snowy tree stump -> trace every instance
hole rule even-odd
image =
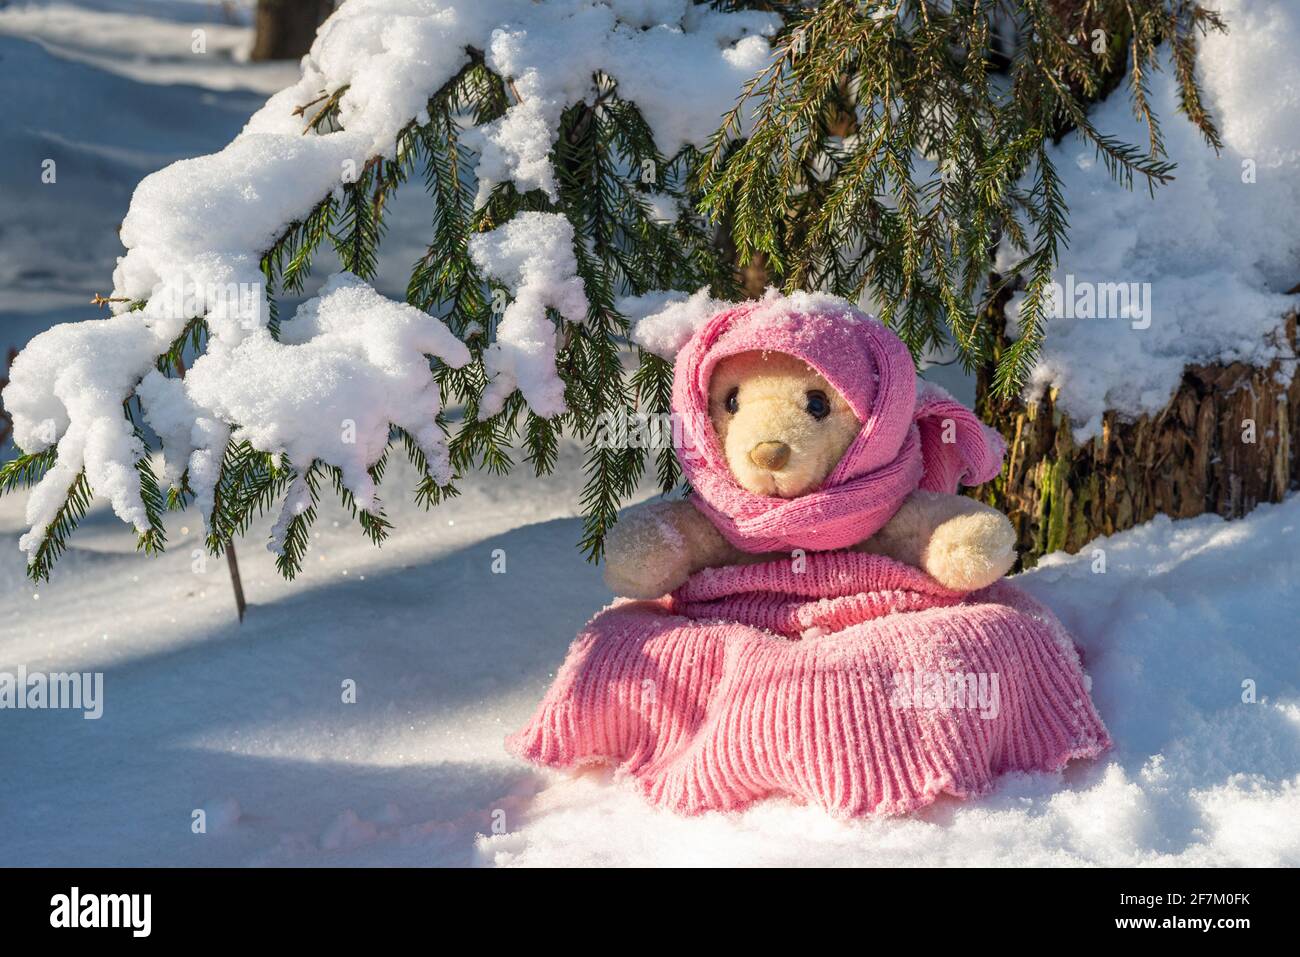
[[[1262,368],[1242,363],[1187,366],[1177,392],[1160,412],[1127,422],[1111,411],[1105,414],[1101,436],[1077,444],[1069,421],[1050,393],[1034,403],[990,396],[991,368],[979,370],[977,412],[1007,438],[1008,452],[1004,473],[972,494],[1007,513],[1017,531],[1022,567],[1032,567],[1041,555],[1060,549],[1075,553],[1092,539],[1138,525],[1161,513],[1180,519],[1210,512],[1229,518],[1241,517],[1261,502],[1276,502],[1300,482],[1300,374],[1293,377],[1298,317],[1292,312],[1282,330],[1293,357]]]

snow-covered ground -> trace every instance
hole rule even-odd
[[[459,497],[427,515],[410,503],[411,470],[394,465],[383,489],[398,531],[377,551],[333,505],[321,514],[305,571],[293,584],[278,579],[260,525],[239,548],[250,614],[238,625],[224,562],[203,558],[198,514],[173,518],[167,555],[153,560],[135,553],[133,534],[101,505],[87,519],[49,585],[30,585],[16,543],[24,527],[21,498],[0,499],[0,670],[104,672],[103,717],[91,721],[72,711],[0,711],[0,840],[5,864],[638,864],[1300,864],[1300,495],[1229,524],[1211,517],[1176,523],[1162,519],[1069,556],[1052,556],[1018,581],[1057,610],[1085,649],[1096,702],[1117,744],[1111,755],[1055,774],[1007,778],[992,796],[963,804],[947,799],[912,819],[839,823],[814,810],[774,800],[742,814],[683,819],[650,809],[624,785],[595,772],[574,778],[534,770],[505,755],[501,739],[529,717],[578,627],[611,597],[575,548],[581,451],[566,444],[554,477],[470,478]],[[215,82],[118,69],[109,64],[113,34],[92,17],[79,34],[57,16],[14,5],[0,9],[0,88],[19,91],[0,172],[0,346],[17,345],[54,322],[94,316],[83,300],[106,287],[119,246],[115,232],[135,181],[173,158],[220,149],[262,100],[227,78],[244,74],[222,61]],[[97,0],[88,10],[145,17],[159,37],[188,41],[190,23],[221,19],[217,4]],[[399,293],[427,212],[410,192],[385,246],[387,292]],[[58,146],[58,185],[40,185],[40,162]],[[163,42],[134,49],[140,57],[171,58]],[[206,834],[192,833],[194,811],[206,812]],[[344,703],[344,682],[355,682],[356,703]],[[14,36],[17,22],[41,37]]]
[[[110,864],[1150,864],[1300,865],[1300,496],[1232,524],[1210,517],[1175,523],[1163,519],[1103,542],[1106,571],[1096,574],[1097,555],[1055,556],[1018,580],[1059,612],[1085,649],[1097,704],[1118,745],[1112,755],[1063,773],[1007,778],[994,795],[964,805],[946,800],[913,819],[839,824],[815,810],[774,800],[741,815],[681,819],[649,808],[629,789],[596,773],[576,778],[533,770],[505,755],[501,739],[527,720],[582,622],[611,597],[575,549],[578,450],[569,447],[556,478],[477,479],[460,498],[427,515],[392,499],[412,481],[405,468],[388,478],[398,533],[378,552],[334,509],[321,518],[306,572],[293,584],[280,581],[257,533],[239,552],[251,609],[237,626],[224,562],[196,562],[198,515],[186,515],[164,558],[137,556],[130,533],[105,509],[95,513],[48,585],[27,585],[16,544],[23,522],[16,500],[0,503],[0,671],[103,671],[105,711],[97,721],[70,711],[1,711],[0,760],[13,772],[0,790],[0,827],[7,863]],[[208,833],[190,833],[195,809],[207,811]],[[356,681],[356,703],[342,703],[347,679]],[[1254,682],[1256,702],[1242,702],[1245,681]]]
[[[122,251],[118,230],[136,184],[146,175],[179,159],[219,148],[231,139],[264,101],[266,91],[291,83],[299,73],[295,64],[247,65],[234,62],[236,44],[249,42],[249,28],[223,24],[219,6],[202,0],[140,0],[133,2],[94,1],[75,5],[65,3],[0,5],[0,76],[4,89],[3,159],[0,163],[0,289],[0,352],[23,345],[31,336],[57,322],[95,317],[86,304],[95,293],[109,294],[113,264]],[[193,53],[192,29],[209,29],[206,53]],[[44,181],[47,160],[53,160],[53,182]]]

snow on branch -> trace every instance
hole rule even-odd
[[[286,454],[299,471],[317,460],[342,469],[344,486],[353,494],[359,508],[369,511],[374,499],[374,483],[367,471],[388,447],[391,426],[402,428],[415,438],[436,481],[444,485],[451,477],[445,441],[435,419],[440,410],[439,390],[426,356],[432,356],[457,369],[470,361],[469,351],[438,319],[408,305],[386,299],[357,277],[343,272],[330,278],[318,297],[303,303],[278,342],[262,329],[230,349],[218,341],[196,361],[183,383],[190,402],[213,418],[236,426],[232,439],[249,442],[256,450]]]
[[[47,527],[54,522],[70,489],[82,474],[99,496],[108,500],[117,516],[143,534],[149,526],[134,467],[145,451],[123,412],[122,402],[130,394],[141,374],[170,343],[165,331],[149,325],[135,313],[110,319],[57,325],[34,339],[14,360],[2,400],[13,418],[15,444],[32,454],[57,446],[57,459],[28,497],[25,519],[32,530],[20,539],[20,548],[33,557],[44,541]]]
[[[1145,190],[1130,190],[1110,176],[1092,146],[1076,133],[1048,148],[1070,200],[1070,243],[1060,256],[1048,305],[1048,334],[1028,379],[1026,393],[1033,399],[1051,390],[1058,406],[1071,414],[1078,442],[1099,434],[1108,409],[1133,417],[1158,414],[1177,390],[1188,364],[1241,361],[1262,367],[1283,358],[1283,374],[1290,375],[1296,364],[1278,331],[1298,301],[1292,291],[1300,280],[1300,248],[1293,223],[1300,210],[1300,62],[1293,53],[1300,41],[1300,10],[1265,0],[1222,0],[1214,5],[1230,24],[1229,33],[1211,33],[1202,40],[1198,57],[1206,102],[1223,124],[1220,151],[1206,150],[1199,129],[1180,118],[1164,128],[1165,145],[1178,170],[1154,202]],[[1098,106],[1093,115],[1096,126],[1138,143],[1145,134],[1128,98],[1118,91]],[[1149,101],[1164,116],[1178,112],[1181,94],[1173,64],[1150,79]],[[1011,335],[1019,336],[1023,296],[1010,302]],[[1006,271],[1020,253],[1007,243],[996,265]]]
[[[777,21],[769,15],[751,12],[723,14],[680,0],[613,0],[609,4],[581,2],[512,7],[485,47],[485,63],[499,75],[511,78],[518,101],[501,118],[480,128],[479,201],[483,201],[494,184],[510,180],[522,190],[540,189],[555,200],[555,181],[549,158],[564,107],[590,97],[591,76],[602,73],[617,79],[621,96],[636,103],[654,131],[656,144],[669,157],[688,144],[700,145],[714,132],[722,115],[733,106],[737,92],[769,59],[769,44],[762,34],[772,32]]]
[[[522,192],[539,187],[554,198],[554,177],[548,160],[564,106],[594,97],[593,76],[598,71],[616,79],[622,96],[636,102],[665,156],[707,141],[744,82],[767,60],[769,35],[779,23],[775,16],[751,12],[723,14],[682,1],[647,3],[552,0],[538,4],[502,0],[348,0],[322,28],[296,85],[272,97],[230,146],[214,155],[181,161],[146,178],[137,189],[121,233],[128,251],[115,272],[115,297],[144,301],[168,276],[226,272],[221,281],[257,281],[258,258],[292,221],[303,219],[318,200],[354,181],[372,157],[396,158],[398,135],[410,122],[427,122],[427,101],[480,51],[488,66],[511,82],[522,98],[481,130],[483,154],[477,172],[482,201],[491,185],[511,179]],[[304,137],[304,117],[325,92],[343,91],[336,99],[339,131]]]
[[[386,301],[355,276],[337,276],[278,336],[268,308],[268,284],[279,278],[297,289],[316,244],[332,238],[346,267],[368,275],[385,192],[404,176],[415,149],[439,150],[409,134],[430,124],[433,104],[474,69],[487,70],[512,95],[478,130],[451,132],[482,153],[466,167],[480,183],[476,214],[496,184],[558,197],[551,156],[567,106],[596,100],[614,82],[621,98],[635,102],[662,157],[706,143],[744,83],[766,60],[779,17],[757,12],[722,12],[683,0],[346,0],[321,29],[296,84],[272,97],[231,144],[216,154],[180,161],[140,182],[120,232],[126,250],[113,274],[112,318],[58,326],[35,338],[15,362],[5,397],[19,446],[30,453],[15,474],[34,481],[22,546],[33,561],[52,528],[58,547],[89,487],[142,535],[157,534],[157,500],[133,403],[166,446],[165,481],[211,510],[230,442],[286,455],[297,471],[328,462],[363,512],[375,501],[370,468],[387,445],[390,424],[403,429],[440,483],[452,472],[437,422],[438,394],[425,353],[456,367],[475,358],[440,322],[418,310]],[[565,409],[548,307],[573,323],[583,322],[589,304],[574,265],[572,228],[564,216],[535,213],[506,222],[474,245],[475,259],[515,293],[482,360],[490,383],[481,405],[490,415],[516,387],[540,416],[555,416]],[[182,382],[171,378],[188,341],[207,348]],[[303,241],[287,273],[279,256],[294,231]],[[347,258],[345,228],[362,240],[357,258]],[[355,442],[341,438],[344,420],[355,423]],[[449,131],[472,113],[443,123]],[[664,206],[648,191],[646,204]]]
[[[281,342],[263,328],[254,329],[233,345],[215,338],[184,379],[167,379],[155,368],[135,388],[146,420],[164,442],[166,478],[175,486],[183,474],[207,518],[226,441],[248,442],[254,450],[285,456],[300,471],[319,461],[341,470],[342,483],[364,512],[375,504],[375,488],[368,470],[385,453],[393,425],[404,430],[418,443],[434,481],[444,485],[451,477],[447,447],[436,418],[440,410],[439,390],[427,356],[457,369],[470,361],[469,351],[440,320],[413,307],[386,299],[357,277],[344,273],[329,278],[319,296],[301,305]],[[58,459],[30,495],[27,518],[33,528],[20,545],[34,555],[69,488],[83,469],[93,489],[109,498],[117,514],[143,534],[150,527],[133,464],[145,453],[122,409],[120,396],[132,392],[137,360],[159,351],[165,340],[151,339],[139,312],[110,319],[57,326],[16,359],[4,400],[14,414],[16,435],[26,449],[41,450],[59,431]]]
[[[494,231],[473,236],[470,246],[471,257],[482,272],[503,282],[515,296],[502,312],[495,342],[484,352],[484,365],[491,379],[481,401],[480,418],[487,418],[500,412],[508,395],[518,388],[535,413],[548,417],[564,413],[563,383],[554,369],[557,351],[555,329],[546,311],[552,307],[570,322],[582,324],[589,304],[579,277],[573,249],[573,228],[563,215],[526,211]]]
[[[708,288],[704,287],[692,294],[671,290],[656,291],[639,296],[621,298],[616,305],[619,311],[631,324],[631,339],[642,348],[669,361],[673,359],[694,333],[712,315],[729,304],[711,297]]]

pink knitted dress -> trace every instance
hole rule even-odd
[[[673,405],[687,426],[680,458],[700,509],[736,547],[753,552],[793,550],[789,559],[699,571],[674,593],[652,602],[618,600],[586,625],[530,723],[506,742],[511,752],[541,765],[565,768],[591,763],[615,764],[654,804],[686,813],[738,809],[768,795],[787,796],[844,816],[914,811],[944,793],[963,797],[985,792],[1004,771],[1055,771],[1074,758],[1096,756],[1111,744],[1092,703],[1074,642],[1052,614],[1006,581],[967,595],[947,590],[919,570],[882,557],[842,550],[877,531],[916,487],[945,491],[988,480],[999,471],[1004,448],[999,437],[944,393],[926,388],[918,395],[913,363],[904,345],[884,326],[842,302],[820,298],[770,299],[720,312],[699,329],[676,359]],[[757,348],[788,353],[809,361],[849,402],[865,425],[821,489],[791,501],[748,493],[732,479],[707,416],[708,377],[721,357]]]

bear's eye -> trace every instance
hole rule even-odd
[[[725,408],[728,413],[733,415],[737,413],[739,405],[738,398],[739,388],[735,387],[730,390],[725,399]]]
[[[822,420],[830,414],[831,408],[830,402],[825,393],[819,390],[812,390],[806,393],[806,410],[815,420]]]

